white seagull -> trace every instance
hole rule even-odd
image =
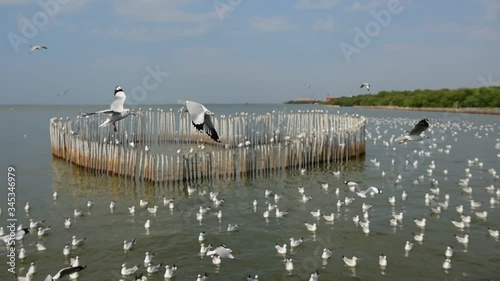
[[[204,105],[191,101],[185,100],[187,101],[179,101],[179,103],[186,105],[187,111],[190,115],[192,123],[198,131],[203,131],[215,141],[220,142],[221,141],[215,128],[212,119],[213,113],[207,109]]]
[[[350,267],[356,267],[357,263],[357,257],[353,256],[352,258],[345,257],[344,254],[342,257],[345,264]]]
[[[206,256],[211,256],[216,254],[223,258],[235,259],[235,258],[232,254],[232,250],[226,246],[225,245],[221,245],[213,250],[207,252]]]
[[[360,88],[366,87],[366,88],[369,92],[370,88],[370,84],[366,82],[365,82],[361,84]]]
[[[35,51],[40,50],[49,49],[45,46],[41,45],[37,45],[35,46],[31,46],[29,53],[31,54],[31,53]]]
[[[428,138],[430,138],[426,136],[422,137],[421,133],[428,129],[429,126],[428,119],[422,119],[416,124],[410,132],[403,136],[397,138],[396,141],[399,141],[400,144],[404,143],[408,141],[419,141],[423,139]]]
[[[122,264],[121,273],[121,275],[125,276],[134,274],[139,268],[140,265],[136,265],[130,268],[126,268],[126,265],[124,264]]]
[[[73,266],[75,267],[69,266],[71,267],[67,267],[63,268],[57,272],[54,276],[48,275],[45,279],[45,281],[50,281],[62,279],[64,276],[69,275],[73,273],[78,272],[86,268],[86,266]]]
[[[99,127],[103,127],[108,125],[112,123],[114,127],[114,131],[117,132],[116,122],[129,116],[130,114],[137,115],[130,110],[123,107],[126,97],[125,93],[120,86],[116,86],[114,92],[114,100],[109,109],[99,111],[92,113],[86,113],[81,116],[84,117],[92,115],[102,113],[110,115]]]
[[[167,265],[166,264],[165,269],[164,278],[168,278],[166,279],[172,278],[174,277],[177,269],[177,266],[175,264],[171,266]]]

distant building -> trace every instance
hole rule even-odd
[[[328,96],[325,98],[325,102],[328,102],[336,99],[338,97],[334,97]]]

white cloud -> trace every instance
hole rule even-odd
[[[281,32],[290,31],[296,29],[296,26],[290,23],[286,17],[282,16],[276,16],[274,17],[266,17],[268,18],[260,17],[254,17],[250,18],[249,23],[250,28],[254,30],[265,32]]]
[[[10,5],[15,6],[31,4],[36,4],[37,2],[37,0],[0,0],[0,6],[6,6]]]
[[[329,14],[325,17],[327,18],[320,18],[316,19],[313,25],[312,29],[315,31],[324,31],[328,32],[333,31],[334,25],[334,19],[332,15],[330,14]]]
[[[78,11],[87,6],[92,2],[97,0],[70,0],[60,5],[58,1],[54,1],[54,3],[58,3],[56,16],[61,13],[69,13],[73,12]],[[46,13],[40,4],[40,3],[44,4],[48,1],[32,0],[0,0],[0,6],[33,6],[39,9],[35,12],[41,11]],[[51,8],[52,10],[52,5]]]
[[[129,0],[116,0],[114,6],[115,12],[120,16],[130,17],[131,19],[150,22],[171,23],[197,23],[209,21],[217,19],[215,11],[211,10],[207,12],[194,12],[188,11],[187,7],[194,2],[198,2],[200,1],[188,0],[149,0],[145,1]]]
[[[339,0],[300,0],[296,3],[295,7],[298,9],[331,9],[336,7],[339,2]]]
[[[372,0],[372,1],[365,3],[361,3],[357,1],[352,4],[349,6],[349,10],[353,11],[357,11],[370,10],[375,9],[380,7],[384,4],[383,1],[377,0]]]
[[[116,40],[133,40],[142,41],[157,42],[182,38],[190,38],[199,36],[208,32],[208,27],[201,25],[194,27],[153,27],[155,28],[147,27],[117,27],[105,28],[93,27],[89,29],[89,34]]]

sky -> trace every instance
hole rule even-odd
[[[435,89],[500,85],[500,0],[353,0],[60,0],[0,0],[0,98],[0,104],[111,104],[114,86],[120,85],[127,95],[126,105],[170,104],[187,99],[205,103],[278,103],[303,97],[311,97],[322,100],[327,96],[347,96],[367,93],[359,87],[363,81],[371,84],[370,93],[389,90]],[[43,45],[49,48],[29,53],[31,45]]]

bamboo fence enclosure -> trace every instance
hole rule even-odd
[[[333,114],[325,110],[318,110],[291,112],[274,112],[261,115],[242,113],[214,118],[214,124],[223,142],[216,143],[203,133],[195,131],[188,114],[183,112],[156,110],[146,110],[117,122],[118,131],[114,133],[112,125],[101,129],[99,125],[108,117],[96,115],[83,118],[70,119],[54,118],[50,119],[50,140],[53,155],[98,174],[114,175],[140,181],[147,181],[165,184],[183,182],[191,182],[225,178],[269,176],[288,170],[313,168],[325,164],[333,164],[345,162],[365,154],[365,121],[364,117]]]

